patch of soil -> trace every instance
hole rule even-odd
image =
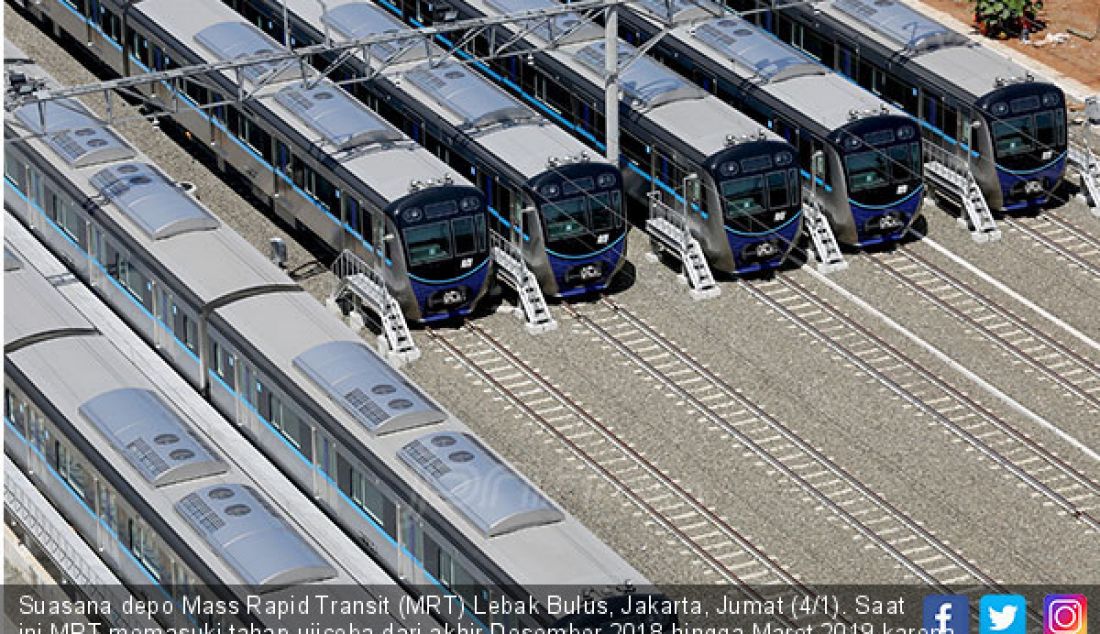
[[[1012,48],[1038,60],[1100,92],[1100,0],[1047,0],[1039,17],[1045,24],[1044,30],[1030,34],[1030,46],[1016,38],[1004,42]],[[924,4],[950,14],[965,24],[974,26],[972,0],[919,0]],[[1069,37],[1063,43],[1043,42],[1051,34],[1064,34]],[[1088,41],[1082,34],[1094,38]]]

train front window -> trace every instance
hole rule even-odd
[[[477,216],[458,218],[451,221],[456,256],[474,254],[484,250],[484,214],[478,214]]]
[[[404,230],[405,240],[407,247],[410,266],[414,266],[431,263],[451,257],[451,238],[449,226],[449,222],[443,221],[420,226],[410,227]]]
[[[584,220],[586,211],[585,197],[578,197],[549,203],[544,206],[543,211],[547,227],[547,235],[550,240],[559,240],[584,235],[587,231]]]
[[[590,201],[591,213],[591,231],[594,233],[608,231],[622,222],[617,222],[620,213],[618,206],[619,197],[617,193],[613,193],[614,201],[608,193],[600,193],[592,196]]]
[[[1035,115],[1036,129],[1036,139],[1040,150],[1056,149],[1064,142],[1065,114],[1062,110],[1039,112]]]
[[[890,181],[890,173],[886,155],[882,152],[877,150],[870,150],[849,155],[845,158],[846,166],[849,176],[849,187],[851,192],[859,192],[878,188],[887,185]]]
[[[768,196],[769,208],[775,210],[788,207],[791,203],[791,193],[788,181],[787,174],[783,171],[777,171],[767,174]]]
[[[903,145],[899,145],[889,148],[888,155],[894,182],[898,184],[922,178],[921,149],[919,142]]]
[[[1034,149],[1034,142],[1036,135],[1034,118],[1030,115],[994,121],[993,128],[996,152],[999,157],[1010,157],[1028,153]]]
[[[725,216],[727,220],[733,220],[766,210],[766,195],[763,175],[754,176],[724,181],[721,185],[722,195],[725,202]]]

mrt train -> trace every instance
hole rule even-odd
[[[729,274],[745,274],[780,267],[798,240],[803,219],[801,189],[794,147],[778,135],[677,75],[671,70],[620,39],[620,120],[621,162],[628,194],[645,204],[650,193],[672,208],[688,207],[688,222],[714,270]],[[494,42],[516,41],[509,48],[521,53],[475,66],[583,139],[604,152],[604,30],[572,13],[523,25],[501,25],[472,41],[473,52],[482,53]],[[492,17],[558,5],[554,0],[458,0],[449,3],[463,17]],[[386,4],[416,26],[422,26],[433,13],[419,0],[406,0],[394,5]],[[690,192],[691,203],[686,205],[681,191],[687,175],[698,175],[699,197]]]
[[[498,235],[518,246],[544,293],[557,297],[570,297],[605,291],[625,260],[626,223],[622,197],[622,180],[619,169],[526,105],[461,64],[432,62],[443,53],[436,47],[396,45],[371,47],[371,58],[359,53],[347,60],[339,76],[341,81],[369,76],[386,66],[373,80],[350,84],[349,90],[475,182],[487,197],[493,227]],[[325,6],[311,0],[286,2],[295,39],[302,44],[321,43],[327,35],[340,41],[409,28],[369,1]],[[282,0],[237,0],[230,4],[275,38],[282,38]]]
[[[922,124],[926,147],[951,154],[967,162],[991,209],[1012,212],[1044,205],[1065,174],[1067,158],[1067,116],[1064,92],[1054,84],[1032,75],[1030,71],[924,15],[898,0],[820,0],[810,3],[786,3],[779,9],[760,12],[754,19],[780,37],[908,112]],[[734,9],[764,9],[770,3],[763,0],[725,0]]]
[[[839,241],[859,247],[902,240],[920,214],[924,194],[922,156],[918,126],[903,111],[870,94],[760,28],[706,0],[643,0],[625,6],[619,17],[626,37],[641,42],[672,26],[651,51],[663,61],[780,134],[797,147],[804,184],[813,190]]]
[[[152,167],[145,156],[73,99],[60,103],[67,129],[92,130],[93,134],[40,136],[22,120],[35,105],[5,113],[5,206],[199,392],[390,575],[419,596],[458,596],[471,601],[546,601],[549,596],[623,597],[651,594],[645,578],[577,520],[554,503],[453,416],[367,346],[361,338],[201,204]],[[176,0],[146,0],[137,6],[156,24],[202,19],[215,10],[223,20],[236,15],[224,5],[193,3],[182,14]],[[485,627],[546,627],[567,614],[467,616]],[[111,174],[123,175],[130,193],[106,197],[101,191]],[[667,625],[676,617],[654,616]]]
[[[146,91],[172,114],[173,121],[216,158],[217,163],[241,175],[281,220],[309,231],[334,252],[350,250],[378,271],[410,321],[431,322],[469,315],[493,282],[485,197],[468,180],[328,80],[305,82],[298,65],[262,65],[246,67],[239,77],[230,71],[203,76],[203,83],[189,82],[180,91],[165,81]],[[214,15],[196,8],[194,19],[151,20],[132,2],[105,0],[48,0],[30,8],[86,47],[91,55],[123,77],[280,49],[281,45],[227,9]],[[224,96],[256,90],[256,99],[202,110],[195,105],[220,102]]]

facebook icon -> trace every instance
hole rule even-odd
[[[969,634],[968,628],[969,622],[968,601],[967,597],[960,595],[932,595],[924,598],[922,609],[923,622],[922,626],[927,634]]]

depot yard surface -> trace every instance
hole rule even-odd
[[[1062,510],[1020,476],[951,431],[949,424],[958,414],[917,377],[882,366],[897,383],[894,388],[843,354],[841,344],[806,332],[767,299],[778,295],[772,281],[723,282],[719,299],[693,302],[668,265],[647,259],[648,239],[634,229],[623,286],[614,299],[820,453],[929,534],[927,543],[875,533],[873,510],[849,520],[788,474],[763,460],[734,435],[596,333],[583,318],[619,329],[621,318],[599,303],[577,305],[578,319],[561,306],[553,307],[559,330],[532,337],[508,311],[479,317],[477,323],[623,443],[684,489],[715,522],[723,522],[790,574],[811,584],[916,582],[919,578],[875,538],[880,538],[920,567],[937,568],[935,546],[944,546],[999,582],[1100,582],[1100,541],[1095,530]],[[1100,450],[1096,403],[1100,383],[1080,384],[1078,375],[1063,379],[1056,357],[1037,368],[1013,355],[999,340],[920,295],[871,260],[899,257],[887,254],[848,254],[850,268],[823,281],[806,269],[781,272],[915,364],[974,401],[996,421],[1033,439],[1092,481],[1100,481],[1100,464],[1072,441]],[[721,580],[719,568],[702,560],[691,544],[712,548],[727,535],[702,534],[687,542],[547,429],[425,332],[417,332],[424,357],[406,369],[412,378],[652,580],[662,583],[707,583]],[[900,248],[937,264],[1093,364],[1100,364],[1099,352],[950,258],[956,254],[1092,339],[1099,339],[1100,267],[1100,253],[1089,240],[1100,241],[1100,220],[1066,189],[1067,202],[1049,212],[1081,232],[1068,255],[1052,249],[1071,248],[1063,236],[1052,237],[1054,248],[1025,233],[1045,227],[1043,215],[1002,225],[1002,241],[977,246],[946,212],[926,204],[929,235],[943,249],[918,241]],[[316,298],[323,300],[334,278],[305,247],[164,134],[146,123],[134,123],[121,130],[175,179],[195,182],[201,199],[257,248],[266,251],[269,237],[281,236],[288,244],[290,270]],[[64,83],[86,83],[96,78],[67,52],[5,5],[8,37]],[[719,559],[751,582],[772,578],[742,547],[730,545]],[[845,297],[845,291],[858,296],[927,343],[914,342]],[[707,405],[732,421],[738,408],[720,395]],[[685,512],[672,500],[652,503],[669,520]],[[1016,446],[990,433],[991,451],[1011,453]],[[482,362],[504,375],[510,369],[488,352]],[[959,369],[974,372],[1002,395],[996,396]],[[459,341],[467,332],[441,331],[445,341]],[[768,432],[744,427],[758,441]],[[863,521],[875,536],[858,533]],[[523,377],[510,379],[523,392]],[[1054,476],[1038,474],[1044,485]]]

